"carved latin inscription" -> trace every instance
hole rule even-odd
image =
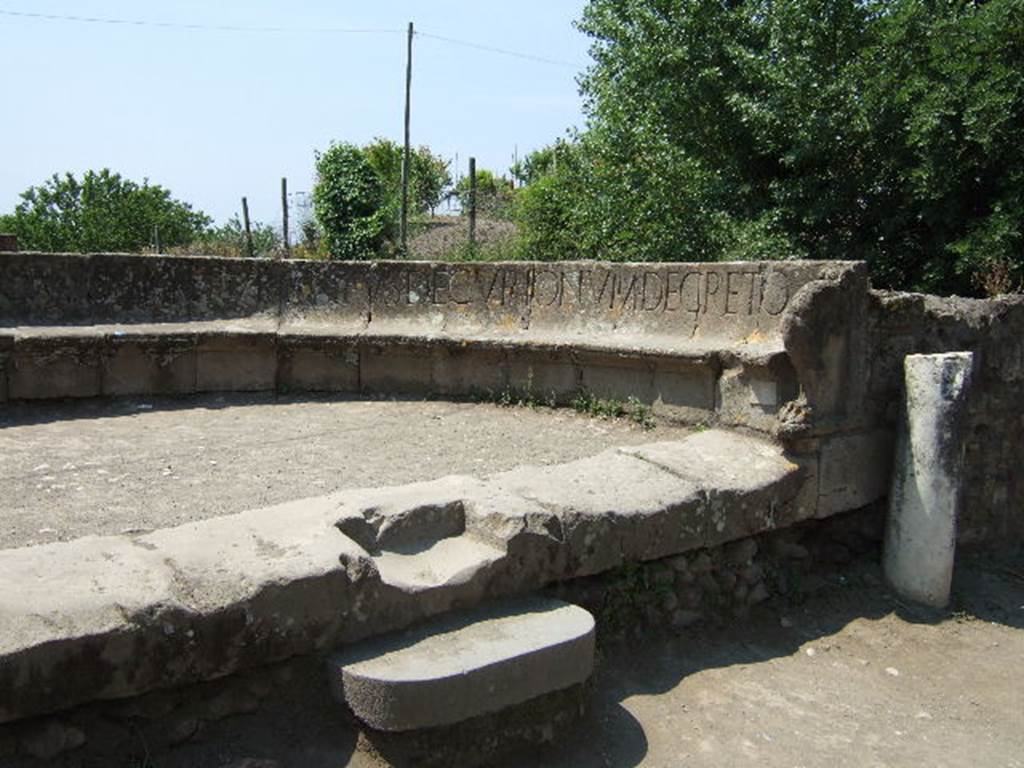
[[[690,316],[697,322],[702,315],[755,317],[759,315],[778,316],[785,310],[791,296],[785,274],[757,266],[644,268],[635,266],[621,267],[535,266],[418,265],[391,270],[371,281],[372,303],[380,308],[419,305],[448,306],[533,307],[564,312],[607,313],[616,316],[627,313],[677,313]]]

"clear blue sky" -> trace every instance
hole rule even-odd
[[[290,28],[288,32],[223,31],[33,19],[0,15],[0,49],[3,55],[0,138],[0,212],[12,210],[21,191],[59,172],[108,167],[136,180],[147,177],[221,221],[240,210],[240,196],[247,195],[252,218],[274,224],[280,221],[279,183],[287,175],[291,190],[311,189],[314,151],[337,139],[364,143],[379,135],[402,141],[406,23],[413,20],[418,31],[568,62],[570,66],[527,60],[420,36],[414,42],[412,139],[451,159],[457,151],[463,172],[472,153],[480,166],[506,172],[517,144],[520,154],[548,143],[582,121],[576,78],[589,61],[587,39],[573,27],[585,0],[470,1],[352,0],[193,0],[0,0],[0,11],[83,16],[189,24]],[[323,28],[386,29],[396,32],[335,32]]]

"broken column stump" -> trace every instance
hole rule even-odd
[[[891,490],[883,562],[886,579],[901,596],[941,609],[948,603],[954,562],[957,522],[961,496],[961,469],[963,456],[962,425],[973,364],[973,353],[963,352],[927,355],[908,355],[904,362],[906,401],[899,436]]]
[[[347,705],[362,727],[358,746],[395,766],[474,766],[523,743],[546,743],[583,713],[586,682],[592,672],[594,657],[594,619],[585,609],[552,599],[532,598],[505,603],[464,614],[449,616],[405,633],[376,639],[330,658],[329,673],[335,697]]]

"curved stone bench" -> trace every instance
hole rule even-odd
[[[839,404],[834,391],[849,369],[848,329],[867,294],[864,264],[849,262],[760,262],[725,264],[494,263],[452,264],[413,262],[283,262],[212,258],[18,253],[0,255],[0,398],[21,399],[240,390],[391,392],[461,396],[514,390],[564,402],[583,389],[603,398],[637,398],[665,417],[691,422],[719,423],[772,431],[784,406],[803,395],[819,423],[828,421]],[[820,322],[821,304],[843,314],[843,323]]]
[[[592,458],[549,467],[525,467],[483,478],[456,476],[407,486],[346,491],[137,535],[94,537],[0,552],[0,724],[94,700],[127,697],[155,689],[217,678],[247,668],[329,649],[505,595],[529,593],[555,581],[599,573],[631,561],[655,559],[787,526],[814,513],[803,490],[814,478],[769,441],[711,429],[684,439],[608,451]]]

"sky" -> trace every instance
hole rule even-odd
[[[241,210],[241,196],[247,196],[252,219],[276,225],[280,222],[280,178],[287,177],[291,192],[309,192],[313,182],[314,153],[334,140],[364,143],[378,136],[403,141],[406,24],[415,23],[412,92],[412,142],[454,161],[464,175],[472,154],[480,167],[506,173],[517,147],[520,155],[545,145],[583,122],[577,78],[589,63],[587,38],[573,27],[586,0],[360,0],[173,0],[0,0],[0,212],[12,211],[22,191],[58,173],[108,168],[140,183],[145,177],[222,222]],[[102,18],[187,25],[245,27],[233,30],[104,23],[12,16],[3,12]],[[551,60],[539,61],[457,44],[428,34]],[[283,28],[287,31],[251,31],[255,27]]]

